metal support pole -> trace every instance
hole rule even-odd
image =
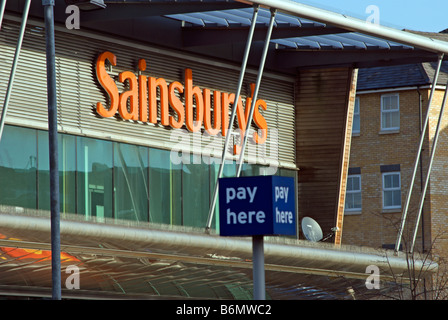
[[[395,248],[395,252],[397,253],[401,244],[402,235],[403,233],[408,211],[414,183],[419,160],[420,160],[420,157],[425,136],[429,120],[430,109],[433,98],[439,75],[444,55],[445,54],[439,54],[438,65],[434,77],[430,95],[427,108],[425,120],[424,120],[422,132],[421,132],[419,144],[414,164],[413,171],[406,199],[402,217],[401,224],[397,238]]]
[[[2,137],[6,115],[12,90],[18,62],[23,41],[29,11],[31,0],[27,0],[24,7],[18,41],[16,47],[15,54],[13,62],[10,73],[10,76],[4,102],[1,116],[0,121],[0,142]],[[3,19],[3,13],[6,5],[6,1],[2,1],[2,6],[0,9],[0,26]]]
[[[264,238],[261,234],[261,236],[252,236],[253,250],[253,292],[254,300],[265,300],[265,280],[264,257]]]
[[[6,5],[6,1],[8,0],[1,0],[0,7],[0,29],[1,31],[1,27],[3,19],[5,9]]]
[[[419,225],[424,202],[432,168],[434,156],[436,151],[440,130],[440,128],[447,99],[448,93],[447,94],[448,88],[448,82],[445,89],[444,98],[441,107],[437,124],[433,143],[429,162],[428,169],[423,190],[421,196],[419,206],[418,214],[414,230],[413,239],[411,245],[410,253],[413,253],[417,234],[418,226]],[[433,88],[435,85],[433,83]]]
[[[275,19],[276,9],[271,9],[271,16],[268,30],[265,41],[262,55],[259,67],[254,94],[252,101],[251,106],[249,117],[247,120],[246,129],[244,132],[243,143],[241,149],[238,163],[237,172],[236,176],[239,177],[242,169],[243,160],[244,158],[245,148],[247,144],[249,129],[250,129],[257,98],[263,72],[267,54],[269,48],[270,40]]]
[[[254,300],[265,300],[265,279],[264,256],[264,237],[261,235],[252,237],[253,247],[253,294]],[[245,148],[249,134],[248,135],[253,116],[255,106],[263,72],[265,62],[268,50],[276,13],[276,9],[271,9],[271,17],[269,26],[265,41],[256,82],[256,83],[249,116],[244,133],[243,142],[240,152],[238,167],[236,176],[239,177],[241,172],[244,156]]]
[[[59,200],[59,183],[58,160],[58,151],[57,112],[56,85],[55,50],[54,17],[54,0],[41,0],[44,8],[46,39],[47,87],[48,105],[49,141],[50,177],[51,213],[51,240],[52,262],[52,298],[55,300],[61,300],[61,263],[60,254],[61,250],[60,237],[60,223]]]
[[[251,24],[243,58],[242,66],[241,66],[237,90],[232,110],[231,117],[229,121],[228,129],[223,149],[221,162],[216,181],[211,205],[210,206],[208,218],[206,225],[206,230],[210,229],[216,205],[217,198],[218,194],[219,182],[219,178],[221,178],[225,163],[226,159],[226,155],[229,144],[231,137],[233,126],[235,119],[237,107],[245,72],[246,68],[255,27],[259,9],[257,4],[254,8]]]

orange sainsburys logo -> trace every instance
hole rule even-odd
[[[0,247],[0,251],[4,253],[10,257],[14,258],[17,260],[31,260],[35,262],[40,262],[52,260],[51,259],[52,254],[50,250],[31,249],[16,247]],[[80,262],[80,260],[69,254],[61,251],[60,256],[62,262]],[[0,233],[0,239],[12,240],[17,241],[21,241],[21,239],[14,238],[10,238]]]
[[[18,260],[25,260],[29,259],[38,262],[48,261],[52,259],[52,255],[51,250],[30,249],[20,248],[4,247],[0,247],[0,251],[4,252],[9,256]],[[80,260],[64,252],[61,252],[60,255],[61,262],[80,262]]]
[[[219,134],[226,136],[229,124],[229,111],[235,99],[235,94],[212,90],[205,88],[201,89],[193,84],[193,74],[191,69],[185,68],[184,83],[176,81],[169,83],[163,78],[150,77],[142,74],[146,69],[146,60],[140,59],[138,63],[138,75],[128,70],[118,74],[118,81],[126,85],[127,90],[120,93],[114,79],[107,71],[106,65],[107,61],[113,66],[117,66],[117,57],[112,53],[107,51],[100,54],[96,62],[96,73],[98,81],[108,95],[108,105],[104,105],[98,101],[96,105],[96,111],[102,117],[113,117],[118,113],[123,120],[131,120],[154,124],[158,123],[164,126],[179,129],[185,126],[188,131],[196,132],[203,128],[210,136]],[[258,99],[255,105],[253,116],[253,122],[258,129],[253,134],[254,143],[262,144],[266,141],[268,129],[267,123],[259,109],[267,110],[267,105],[264,100]],[[239,131],[242,136],[245,132],[255,85],[251,83],[251,97],[247,97],[244,105],[240,96],[237,106],[237,116]],[[234,146],[234,153],[239,154],[240,146]]]

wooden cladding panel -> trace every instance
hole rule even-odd
[[[351,140],[352,134],[354,110],[356,94],[357,77],[358,71],[357,69],[352,72],[351,79],[348,90],[348,97],[346,115],[346,122],[344,138],[344,145],[342,150],[342,154],[340,176],[340,184],[338,201],[336,219],[336,224],[338,231],[335,235],[335,244],[340,245],[342,242],[342,232],[344,213],[346,191],[350,154]]]
[[[355,91],[356,87],[356,73],[350,68],[332,68],[330,69],[306,70],[299,71],[298,80],[296,88],[296,121],[297,165],[300,169],[298,185],[299,195],[298,215],[300,219],[307,216],[316,220],[321,226],[324,236],[329,235],[334,227],[338,227],[340,231],[328,240],[340,245],[345,194],[345,186],[347,174]]]

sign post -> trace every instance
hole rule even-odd
[[[265,300],[265,281],[264,258],[264,236],[252,236],[253,250],[253,292],[254,300]]]
[[[264,244],[264,236],[296,235],[295,192],[294,179],[289,177],[271,176],[255,176],[251,177],[223,178],[219,179],[220,188],[219,192],[220,224],[220,236],[251,236],[253,247],[253,266],[254,300],[265,300]]]

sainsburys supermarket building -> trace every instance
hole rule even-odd
[[[348,168],[357,68],[437,60],[448,44],[403,32],[366,24],[362,21],[287,1],[245,3],[230,1],[104,1],[105,9],[79,11],[79,30],[66,22],[76,11],[66,11],[69,3],[55,0],[56,93],[57,101],[59,183],[61,226],[62,298],[152,298],[247,299],[252,297],[251,243],[248,239],[219,237],[219,211],[213,200],[218,176],[229,177],[237,175],[241,150],[245,150],[241,176],[274,175],[293,177],[296,183],[297,237],[268,238],[265,245],[267,298],[276,299],[301,299],[310,298],[343,299],[350,297],[347,287],[359,293],[371,292],[365,285],[366,267],[375,263],[384,269],[384,281],[392,280],[395,271],[406,272],[406,260],[399,255],[342,246],[345,185]],[[24,31],[23,43],[19,44],[22,16],[29,1],[7,1],[0,31],[0,92],[2,97],[12,83],[0,144],[0,294],[7,297],[47,297],[51,295],[50,216],[51,199],[48,130],[45,27],[41,0],[32,2]],[[316,219],[326,239],[318,243],[305,241],[299,222],[305,216]],[[70,288],[65,284],[67,266],[77,266],[80,271],[80,287]],[[247,43],[252,45],[239,95],[236,93]],[[10,73],[18,48],[22,49],[13,80]],[[252,41],[247,41],[255,11],[258,15]],[[267,33],[270,37],[265,63],[262,52]],[[226,138],[229,142],[224,165],[222,156]],[[239,97],[233,124],[232,113],[235,97]],[[247,145],[243,138],[247,130]]]

